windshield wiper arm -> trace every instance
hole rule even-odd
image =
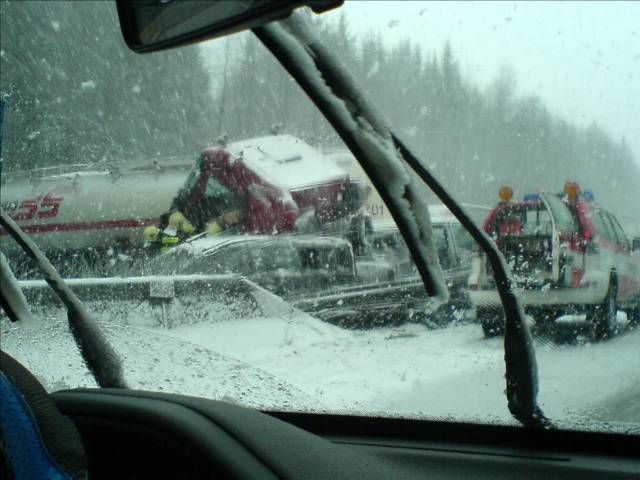
[[[39,249],[10,217],[0,207],[0,224],[13,238],[27,255],[36,262],[46,281],[66,307],[69,326],[75,341],[88,368],[100,387],[126,388],[120,359],[116,352],[103,334],[95,320],[89,316],[81,302],[60,276],[54,267]]]
[[[505,312],[505,338],[506,390],[509,412],[525,426],[546,428],[551,424],[537,404],[538,382],[537,366],[532,338],[526,322],[523,308],[512,287],[512,283],[504,258],[490,238],[476,226],[463,209],[410,151],[392,133],[360,93],[345,67],[309,33],[300,14],[294,12],[288,20],[254,29],[255,34],[293,77],[325,116],[360,162],[387,205],[412,254],[429,294],[446,296],[446,288],[440,285],[442,277],[437,261],[429,257],[431,244],[430,233],[430,223],[428,213],[414,207],[421,203],[408,183],[402,195],[411,205],[413,218],[402,211],[388,178],[383,175],[385,168],[394,170],[388,157],[376,158],[357,136],[357,130],[363,130],[363,124],[382,137],[388,132],[401,158],[438,197],[467,230],[486,254],[494,272],[497,287]],[[426,228],[420,228],[419,212],[428,218]],[[412,226],[412,220],[418,224],[418,236]],[[428,243],[426,250],[420,245],[420,241]]]
[[[427,206],[397,155],[391,137],[390,132],[383,119],[356,89],[346,70],[335,67],[335,61],[326,49],[314,41],[306,42],[310,38],[299,13],[293,12],[289,19],[259,27],[253,30],[256,35],[294,78],[337,132],[371,179],[405,239],[429,295],[445,303],[448,298],[448,292],[438,260],[436,249],[432,239],[430,218]]]
[[[429,187],[459,221],[485,253],[494,273],[497,288],[505,313],[504,347],[506,371],[506,393],[509,409],[512,415],[526,426],[548,428],[552,423],[546,417],[537,403],[538,385],[538,373],[532,336],[527,325],[523,308],[513,289],[513,283],[503,256],[489,236],[478,227],[464,210],[438,181],[394,134],[394,142],[409,166]]]

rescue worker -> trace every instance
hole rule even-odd
[[[169,234],[156,226],[147,226],[143,232],[143,238],[144,242],[143,246],[149,254],[160,253],[165,253],[171,248],[179,244],[181,240],[178,236]]]
[[[157,253],[161,251],[161,244],[160,240],[161,234],[161,230],[156,226],[149,226],[144,229],[143,234],[143,246],[144,250],[150,254]]]
[[[215,235],[227,230],[242,230],[243,204],[229,189],[214,178],[208,178],[204,192],[195,204],[186,189],[180,190],[174,199],[169,212],[161,215],[159,227],[145,229],[145,245],[151,249],[157,249],[162,253],[179,244],[197,233],[206,232],[211,235]]]
[[[165,227],[160,229],[159,237],[160,253],[164,253],[183,242],[186,239],[196,233],[196,229],[190,221],[179,211],[175,211],[167,215],[166,214],[161,217],[161,226]]]
[[[173,211],[175,212],[163,214],[160,218],[160,227],[152,226],[147,227],[143,232],[144,247],[149,251],[163,253],[183,242],[187,238],[196,233],[196,229],[190,221],[179,211]]]
[[[182,239],[188,238],[196,233],[196,229],[194,225],[179,211],[175,211],[168,217],[168,227],[175,229],[176,235]]]
[[[231,229],[235,230],[239,229],[241,224],[242,214],[239,209],[233,209],[224,213],[217,218],[207,222],[205,230],[209,235],[217,235],[223,231]]]

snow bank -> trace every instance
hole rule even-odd
[[[284,408],[303,408],[313,410],[316,402],[289,384],[260,369],[200,346],[162,335],[161,331],[157,332],[103,322],[102,327],[108,339],[119,353],[123,361],[126,381],[130,387],[199,396],[228,401],[257,408],[266,408],[280,405]],[[34,373],[49,391],[75,387],[96,387],[93,378],[85,367],[63,319],[51,319],[40,329],[27,331],[19,325],[10,325],[5,321],[0,321],[0,332],[3,338],[3,349],[15,357]]]

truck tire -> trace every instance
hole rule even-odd
[[[587,323],[591,325],[593,339],[600,341],[615,335],[617,328],[617,306],[616,302],[617,290],[616,282],[614,277],[612,277],[606,297],[601,304],[587,306],[586,317]]]
[[[501,307],[477,307],[476,312],[476,319],[480,322],[485,338],[493,338],[504,334],[504,313]]]
[[[441,305],[436,309],[435,316],[437,322],[442,325],[464,321],[466,315],[473,307],[468,293],[466,289],[453,287],[450,290],[449,302]]]
[[[543,308],[532,309],[526,313],[532,316],[535,321],[536,332],[543,333],[549,335],[555,335],[557,332],[557,325],[556,320],[565,313],[564,309],[555,307],[547,307]]]

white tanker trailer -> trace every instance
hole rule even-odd
[[[3,175],[0,197],[2,207],[36,243],[46,253],[55,257],[62,252],[69,254],[90,250],[99,254],[109,249],[128,249],[142,246],[142,232],[146,226],[156,224],[161,214],[169,210],[175,194],[183,184],[193,164],[193,158],[183,159],[169,159],[161,162],[153,161],[105,166],[71,166],[34,170]],[[0,230],[0,248],[9,256],[15,255],[20,250],[5,230]]]

